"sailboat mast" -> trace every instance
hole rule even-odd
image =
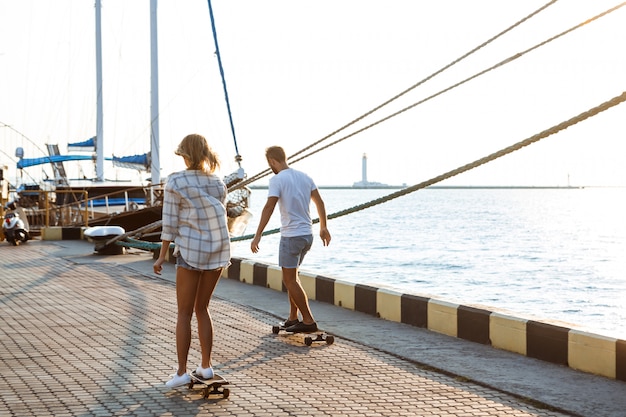
[[[104,181],[104,174],[103,121],[103,98],[102,75],[102,53],[101,30],[101,0],[96,0],[95,10],[96,8],[96,67],[97,89],[97,112],[96,116],[97,120],[96,133],[96,141],[95,145],[96,153],[96,180],[100,182]]]
[[[151,179],[152,185],[160,184],[160,165],[159,152],[160,148],[159,139],[159,121],[158,80],[158,54],[157,31],[157,0],[151,0],[151,10],[150,14],[151,22],[150,30],[151,38]]]

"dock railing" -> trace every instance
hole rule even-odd
[[[87,190],[29,190],[30,201],[35,203],[24,207],[30,227],[31,234],[38,235],[42,229],[54,226],[69,227],[88,227],[90,221],[100,217],[107,217],[123,212],[134,211],[147,206],[157,204],[162,195],[161,184],[154,187],[137,187],[130,189],[122,190],[90,197]],[[133,192],[143,188],[146,198],[133,197]]]

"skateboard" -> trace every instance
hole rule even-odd
[[[188,386],[189,389],[193,389],[197,385],[201,385],[203,392],[203,397],[207,398],[211,395],[220,395],[224,398],[228,398],[230,393],[230,389],[223,386],[230,385],[228,381],[220,375],[215,373],[212,379],[204,379],[194,371],[190,374],[191,378],[191,381]]]
[[[323,331],[318,330],[318,331],[311,333],[300,333],[306,335],[304,338],[304,342],[307,346],[311,346],[315,342],[324,342],[328,345],[334,344],[334,336],[330,335]],[[272,328],[272,333],[277,334],[281,331],[285,331],[286,327],[285,328],[284,322],[279,322],[278,325],[274,325]],[[287,332],[290,334],[297,334],[295,333]]]

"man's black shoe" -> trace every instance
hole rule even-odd
[[[312,333],[318,331],[318,328],[316,323],[315,322],[311,324],[306,324],[302,322],[300,322],[296,324],[286,328],[285,330],[286,332],[295,333]]]
[[[282,323],[282,327],[286,328],[294,325],[299,323],[300,321],[297,319],[293,319],[295,320],[286,320]]]

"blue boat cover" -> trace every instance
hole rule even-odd
[[[70,143],[66,146],[68,146],[68,151],[95,151],[95,142],[96,138],[95,136],[85,141],[73,143]]]
[[[17,163],[17,168],[21,169],[33,166],[45,164],[50,163],[56,163],[68,161],[85,160],[92,160],[94,156],[86,155],[53,155],[49,156],[35,158],[24,158],[20,159]]]
[[[117,157],[113,156],[112,160],[113,162],[113,166],[141,170],[150,171],[151,162],[149,153],[144,154],[122,157]]]

